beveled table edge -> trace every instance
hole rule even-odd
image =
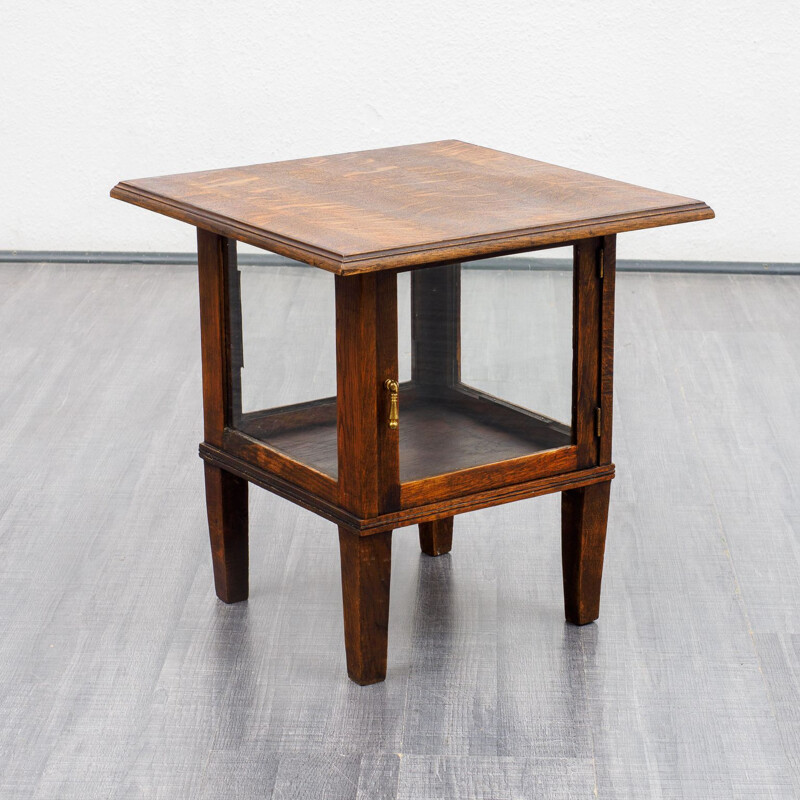
[[[345,275],[504,255],[540,248],[569,244],[577,240],[635,230],[714,218],[714,211],[705,203],[700,201],[668,207],[571,222],[552,226],[539,226],[494,234],[466,237],[440,242],[347,255],[312,246],[191,205],[177,202],[121,181],[110,191],[111,197],[194,225],[198,227],[340,275]]]

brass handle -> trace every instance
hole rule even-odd
[[[390,392],[390,399],[389,420],[388,425],[391,430],[397,430],[399,426],[399,386],[396,380],[387,379],[384,384],[385,388]]]

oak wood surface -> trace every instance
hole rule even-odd
[[[229,274],[236,271],[236,243],[222,236],[199,229],[197,233],[198,249],[198,267],[200,302],[204,427],[205,441],[220,446],[224,427],[232,423],[233,395],[232,388],[229,307]]]
[[[601,284],[599,273],[601,239],[588,239],[577,243],[574,248],[573,333],[573,399],[572,426],[578,451],[578,464],[583,468],[597,463],[597,440],[596,413],[599,403],[600,302]]]
[[[204,440],[214,446],[225,446],[225,430],[241,412],[239,369],[241,362],[241,326],[235,242],[225,237],[197,229],[204,424]],[[216,595],[227,604],[247,599],[248,594],[248,488],[245,480],[212,464],[205,463],[206,504]]]
[[[502,254],[583,238],[713,217],[713,212],[705,203],[454,140],[450,140],[296,160],[124,181],[112,188],[111,196],[201,227],[342,274]]]
[[[282,479],[295,483],[299,486],[331,502],[337,502],[340,493],[336,479],[287,453],[276,450],[267,443],[257,440],[238,430],[226,429],[223,435],[222,447],[233,455],[250,461],[260,468],[271,472]]]
[[[531,453],[514,458],[457,470],[401,483],[401,507],[406,509],[438,500],[444,500],[551,476],[570,473],[578,468],[577,451],[574,446],[565,446],[554,449]]]
[[[249,590],[248,482],[241,477],[208,463],[204,463],[207,514],[210,537],[215,588],[217,596],[225,603],[233,603],[248,599]]]
[[[273,434],[309,426],[335,424],[337,415],[336,396],[295,403],[290,405],[248,412],[242,415],[237,428],[257,438],[269,436]]]
[[[389,428],[389,395],[384,382],[398,378],[397,317],[397,278],[394,272],[359,275],[347,278],[336,276],[337,419],[336,432],[337,473],[340,504],[363,518],[397,509],[400,501],[399,432]]]
[[[541,431],[541,435],[552,447],[565,444],[572,439],[571,426],[540,413],[503,399],[467,384],[460,383],[447,390],[439,390],[438,397],[442,402],[451,403],[462,409],[464,413],[483,419],[490,418],[496,425],[513,430],[523,430],[530,424]]]
[[[419,524],[419,539],[422,552],[433,557],[449,553],[452,548],[454,518],[451,516]]]
[[[390,592],[392,531],[385,531],[366,538],[347,528],[340,526],[339,533],[346,657],[348,675],[356,684],[367,685],[382,681],[386,678]]]
[[[223,278],[226,282],[227,298],[227,317],[226,332],[228,341],[227,350],[229,382],[228,396],[230,406],[229,413],[230,425],[237,425],[242,415],[243,394],[242,375],[244,364],[244,348],[241,274],[238,263],[236,240],[227,239],[227,263],[223,269]]]
[[[400,394],[399,459],[400,480],[404,484],[527,457],[533,454],[563,448],[570,449],[571,439],[569,428],[553,420],[502,402],[468,387],[421,387],[402,385]],[[277,409],[274,414],[245,414],[239,431],[255,444],[257,439],[275,451],[274,458],[280,458],[282,452],[289,460],[307,465],[315,471],[336,480],[338,472],[338,457],[335,397],[325,400]],[[564,470],[574,463],[574,452],[559,459]],[[385,394],[381,394],[379,404],[382,414],[387,406]],[[232,439],[232,431],[225,434]]]
[[[564,591],[565,613],[568,622],[579,625],[587,624],[598,619],[609,502],[610,480],[577,489],[566,491],[562,494],[562,564]]]
[[[613,464],[578,470],[574,469],[546,476],[521,480],[512,484],[469,492],[466,486],[463,494],[427,502],[369,518],[362,518],[340,505],[301,486],[295,481],[284,479],[246,459],[207,444],[200,444],[199,454],[205,461],[221,467],[333,522],[366,535],[454,515],[511,502],[588,485],[613,479],[615,472]]]

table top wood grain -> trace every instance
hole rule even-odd
[[[449,140],[303,159],[124,181],[112,188],[111,196],[232,238],[341,274],[347,274],[507,254],[551,246],[587,237],[710,218],[715,214],[704,202],[637,186],[455,140]]]

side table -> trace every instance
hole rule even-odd
[[[231,604],[248,597],[248,481],[321,515],[339,527],[347,674],[362,686],[385,679],[386,665],[392,530],[417,523],[422,551],[434,557],[451,550],[455,514],[552,492],[562,492],[562,550],[566,620],[580,626],[598,618],[610,483],[615,474],[611,457],[615,245],[616,233],[714,217],[707,204],[456,141],[444,141],[346,154],[120,182],[110,196],[197,226],[205,438],[199,452],[205,463],[206,496],[216,595]],[[568,425],[469,386],[461,380],[461,262],[566,245],[573,246],[572,417]],[[335,273],[337,396],[269,409],[242,409],[242,307],[235,241],[245,242]],[[399,381],[397,275],[411,270],[411,380]]]

